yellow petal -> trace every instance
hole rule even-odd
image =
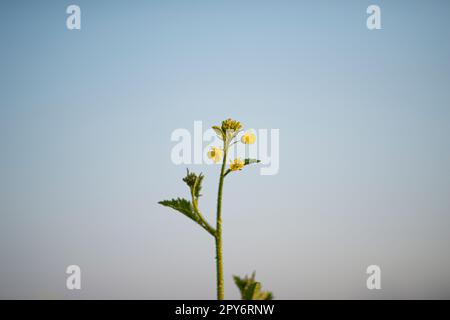
[[[256,137],[252,132],[248,131],[241,137],[241,142],[245,144],[253,144],[255,142],[256,138]]]

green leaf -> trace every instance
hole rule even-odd
[[[189,218],[197,222],[198,218],[196,214],[190,201],[187,200],[182,198],[176,198],[178,199],[165,200],[158,202],[160,204],[164,206],[169,207],[182,213]]]
[[[202,173],[201,173],[197,176],[194,172],[190,172],[187,168],[187,173],[183,180],[189,187],[190,188],[193,195],[197,198],[201,196],[200,192],[202,187],[202,182],[204,177]]]
[[[223,132],[221,128],[217,126],[213,126],[212,128],[215,132],[219,138],[220,140],[224,140],[224,137]]]
[[[256,282],[252,283],[249,283],[246,287],[243,293],[243,299],[241,300],[254,300],[255,293],[259,291],[260,285]]]
[[[196,181],[193,187],[193,192],[196,198],[200,197],[201,196],[200,192],[202,188],[202,182],[204,177],[202,173],[200,173],[196,180]]]
[[[245,278],[241,278],[235,275],[233,277],[234,281],[238,288],[241,294],[241,300],[272,300],[273,296],[272,292],[266,291],[261,291],[261,283],[256,281],[255,280],[255,273],[254,271],[251,277],[245,276]]]

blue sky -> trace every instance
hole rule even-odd
[[[179,127],[193,130],[193,122],[200,119],[206,127],[232,116],[249,128],[280,128],[280,172],[275,176],[261,176],[255,167],[228,180],[224,196],[224,256],[226,298],[239,298],[230,276],[257,271],[257,277],[280,298],[449,298],[450,154],[450,90],[449,4],[445,1],[137,1],[76,1],[82,12],[82,30],[68,31],[65,24],[68,1],[16,1],[0,5],[0,88],[0,262],[0,298],[214,298],[214,242],[189,220],[156,204],[159,200],[188,194],[181,180],[187,168],[170,162],[171,132]],[[201,204],[209,220],[213,221],[218,167],[193,165],[191,169],[205,172],[204,200]],[[382,268],[382,291],[372,292],[365,289],[366,266],[377,263]],[[79,264],[83,273],[81,292],[65,290],[66,266]],[[382,30],[370,31],[366,28],[366,6],[375,3],[381,7]]]

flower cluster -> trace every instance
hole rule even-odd
[[[215,163],[219,162],[222,158],[224,154],[224,150],[228,149],[233,140],[238,134],[241,130],[242,126],[240,122],[232,119],[229,119],[222,121],[221,126],[212,126],[218,136],[224,143],[224,147],[223,149],[216,147],[211,147],[211,150],[207,154],[208,158],[210,158]],[[253,144],[256,140],[256,136],[251,131],[247,131],[241,136],[240,142],[244,144]],[[230,171],[236,171],[240,170],[245,166],[245,162],[240,159],[234,159],[232,162],[230,159]],[[239,141],[234,141],[235,144]]]
[[[240,123],[240,122],[233,120],[229,118],[229,119],[222,121],[222,125],[221,127],[224,132],[225,132],[228,130],[239,131],[242,127]]]
[[[240,159],[234,159],[234,161],[231,161],[230,159],[230,170],[232,171],[236,171],[240,170],[244,167],[245,163]]]

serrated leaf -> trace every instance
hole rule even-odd
[[[238,288],[241,293],[245,290],[246,281],[245,281],[238,276],[234,275],[233,276],[234,281]]]
[[[243,293],[244,293],[244,296],[242,300],[256,300],[255,297],[260,288],[260,286],[258,282],[256,282],[248,284]]]
[[[169,207],[182,213],[189,218],[195,221],[198,221],[198,218],[193,209],[191,202],[185,199],[181,198],[176,198],[178,199],[165,200],[158,202],[160,204],[164,206]]]
[[[268,291],[261,291],[261,283],[256,281],[255,280],[255,273],[254,271],[251,277],[245,276],[243,279],[238,276],[233,276],[234,281],[238,288],[241,294],[241,300],[273,300],[273,294]]]
[[[198,175],[193,172],[190,172],[187,168],[187,173],[183,180],[188,186],[190,189],[192,194],[197,198],[202,195],[200,193],[202,186],[202,182],[204,177],[202,173]]]

